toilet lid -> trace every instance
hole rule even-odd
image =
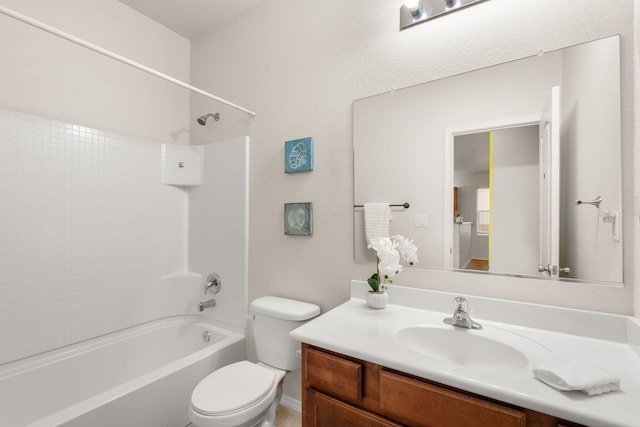
[[[219,415],[236,411],[252,405],[266,396],[274,386],[276,374],[268,369],[247,361],[240,361],[219,369],[210,374],[195,387],[192,396],[192,406],[199,412],[206,415]]]

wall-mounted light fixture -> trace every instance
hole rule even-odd
[[[400,9],[400,31],[409,27],[460,9],[487,0],[405,0],[405,4]]]

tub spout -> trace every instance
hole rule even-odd
[[[198,303],[198,311],[201,312],[205,309],[208,308],[212,308],[216,306],[216,302],[215,299],[210,299],[210,300]]]

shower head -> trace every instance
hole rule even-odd
[[[213,117],[215,121],[219,121],[220,117],[220,114],[218,113],[212,114],[214,113],[209,113],[207,114],[202,116],[197,119],[197,122],[201,125],[203,126],[206,125],[207,120],[209,117]]]

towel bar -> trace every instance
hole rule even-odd
[[[391,204],[388,206],[393,207],[402,207],[406,209],[407,209],[411,206],[410,205],[408,202],[406,202],[402,204]],[[363,208],[364,206],[365,205],[360,205],[354,204],[354,208]]]

